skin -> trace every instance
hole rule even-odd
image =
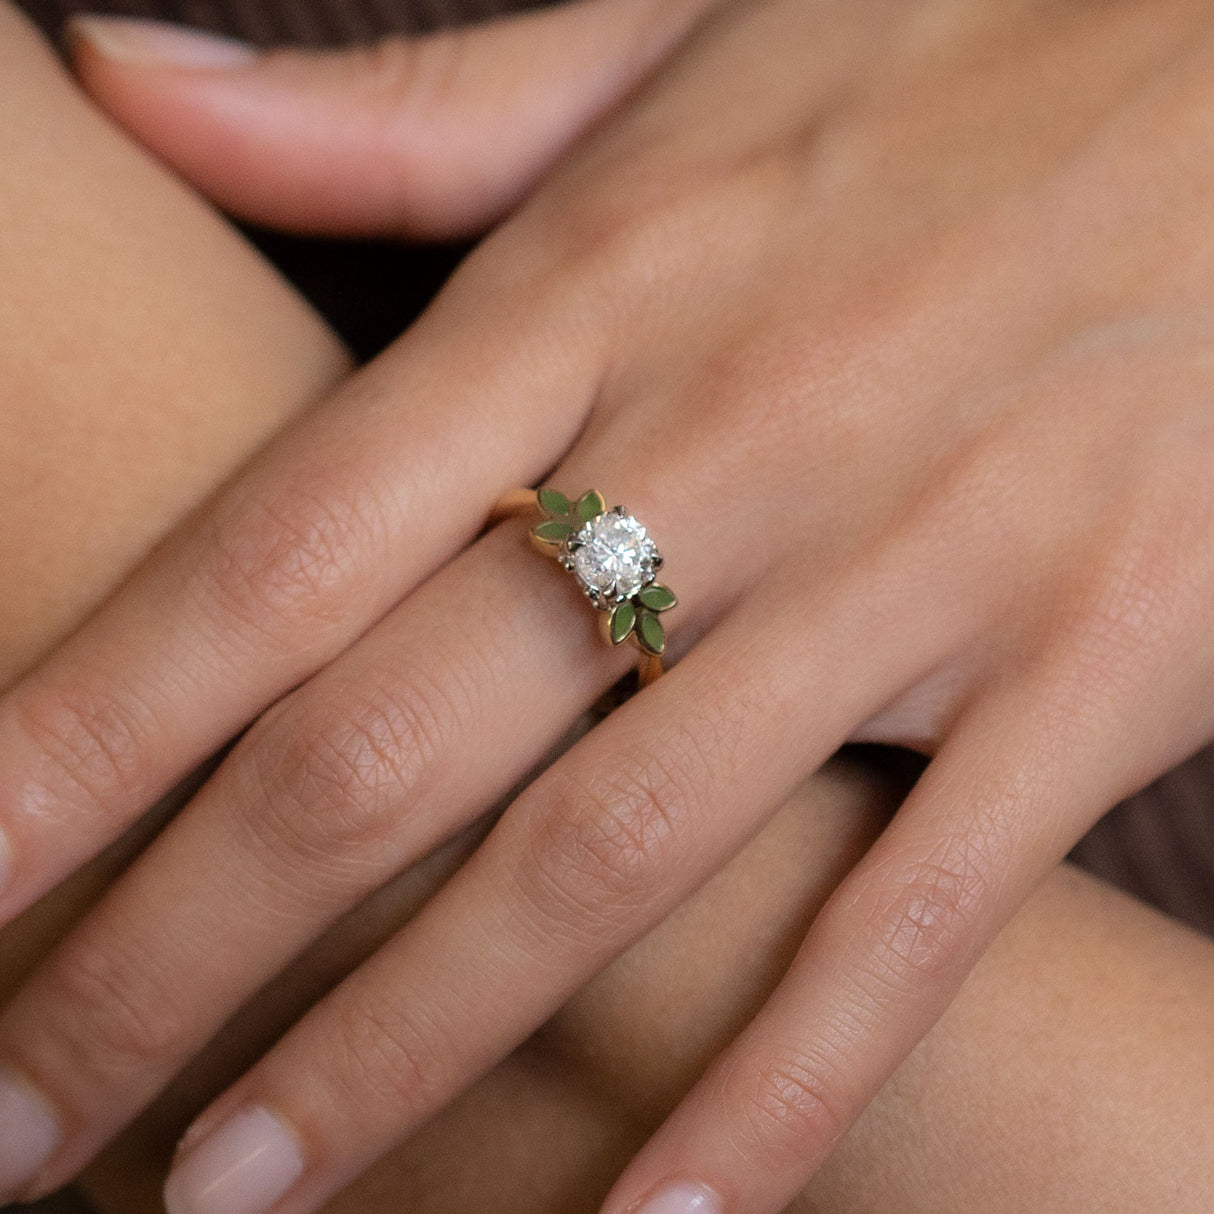
[[[673,670],[542,770],[427,907],[287,1033],[194,1124],[195,1148],[239,1109],[258,1107],[305,1167],[277,1214],[310,1212],[532,1034],[570,995],[673,911],[760,830],[797,784],[848,738],[910,743],[934,757],[911,796],[815,917],[784,980],[624,1170],[602,1208],[619,1214],[673,1179],[711,1186],[727,1214],[774,1214],[790,1201],[950,1002],[983,948],[1095,817],[1211,736],[1209,402],[1208,12],[1189,0],[1093,6],[732,0],[637,24],[623,42],[601,37],[602,4],[541,18],[604,63],[564,132],[573,145],[537,183],[559,138],[518,71],[498,123],[435,158],[436,189],[413,184],[442,125],[426,115],[458,109],[520,27],[335,59],[282,55],[219,70],[83,54],[89,85],[144,138],[218,198],[297,227],[434,231],[436,196],[470,194],[453,227],[466,231],[526,195],[400,344],[286,434],[136,575],[91,623],[0,703],[0,808],[17,864],[0,909],[11,915],[103,844],[181,773],[255,719],[220,770],[20,993],[0,1020],[0,1051],[34,1078],[68,1129],[44,1183],[71,1176],[277,969],[393,875],[509,795],[628,661],[595,645],[588,607],[541,561],[520,559],[517,523],[480,533],[496,494],[516,484],[598,485],[631,506],[660,539],[681,604],[671,619]],[[519,159],[473,153],[515,126]],[[605,114],[603,79],[629,92]],[[540,94],[579,93],[570,71]],[[309,212],[309,182],[332,181]],[[225,856],[217,880],[197,860]]]
[[[222,484],[286,419],[313,404],[350,370],[349,356],[329,329],[261,257],[226,223],[86,102],[51,50],[15,9],[0,4],[0,163],[0,274],[6,301],[0,312],[0,568],[0,687],[7,687],[87,617],[161,538]],[[0,989],[7,998],[182,802],[180,794],[166,802],[0,933]]]
[[[110,124],[86,110],[44,46],[7,10],[0,31],[0,70],[6,83],[6,120],[0,132],[0,159],[24,171],[5,173],[0,208],[0,274],[21,286],[21,305],[0,315],[4,441],[0,446],[0,482],[7,495],[0,530],[0,561],[11,589],[0,606],[0,684],[9,685],[69,632],[114,589],[116,582],[290,416],[332,386],[349,365],[340,345],[286,286],[232,232]],[[89,206],[80,206],[81,184],[87,183]],[[105,529],[81,525],[104,517]]]
[[[788,1207],[792,1214],[968,1214],[978,1207],[1002,1214],[1091,1208],[1118,1214],[1161,1208],[1203,1214],[1214,1192],[1214,1148],[1206,1128],[1214,1111],[1214,945],[1066,866],[1047,878],[984,956],[948,1013],[893,1077],[822,1169]],[[815,912],[894,809],[901,788],[853,761],[841,761],[806,782],[748,847],[657,930],[604,971],[537,1033],[418,1132],[324,1206],[326,1214],[458,1214],[483,1207],[507,1214],[592,1214],[628,1158],[685,1094],[704,1066],[771,993]],[[372,948],[459,865],[475,836],[430,862],[360,915],[363,930],[346,928],[280,980],[86,1177],[105,1208],[128,1214],[160,1214],[160,1165],[170,1157],[175,1129],[322,986]]]
[[[14,10],[0,6],[0,72],[5,96],[0,155],[8,169],[0,182],[0,274],[10,295],[0,318],[3,432],[0,448],[0,558],[5,590],[0,597],[0,686],[8,686],[82,622],[168,530],[191,512],[287,419],[327,392],[350,368],[344,348],[288,285],[224,223],[111,124],[86,105],[50,50]],[[138,828],[41,902],[2,936],[5,983],[11,986],[124,865],[147,830]]]
[[[0,182],[0,203],[10,215],[3,252],[8,290],[30,306],[9,313],[12,341],[0,353],[8,384],[24,376],[5,409],[6,433],[18,433],[54,408],[59,422],[22,455],[47,508],[22,517],[23,494],[4,484],[0,534],[23,576],[4,581],[0,609],[27,627],[6,633],[0,655],[14,670],[52,646],[177,518],[187,472],[199,497],[345,368],[341,349],[235,236],[110,131],[76,97],[23,22],[0,8],[0,45],[17,51],[2,65],[8,106],[0,130],[15,157]],[[1064,869],[1047,879],[987,953],[949,1013],[903,1066],[792,1209],[796,1211],[952,1211],[1092,1208],[1206,1210],[1214,1187],[1214,1156],[1207,1136],[1214,1079],[1214,947],[1084,876]],[[675,914],[603,972],[531,1038],[416,1137],[330,1205],[330,1211],[446,1213],[488,1206],[507,1214],[592,1210],[631,1151],[680,1099],[706,1062],[764,1002],[829,893],[888,821],[905,783],[842,760],[803,784],[747,846]],[[159,1211],[159,1177],[176,1136],[196,1110],[292,1019],[418,910],[484,837],[492,813],[346,919],[249,1007],[86,1176],[90,1194],[107,1212]],[[16,986],[176,806],[172,803],[0,934],[5,986]],[[87,285],[100,279],[156,296],[159,308],[117,318],[99,315]],[[54,177],[22,172],[48,123],[75,151]],[[201,326],[203,336],[171,358],[153,338],[177,312]],[[63,259],[56,274],[10,253],[29,246]],[[110,448],[72,437],[101,411]],[[105,183],[112,212],[77,206]],[[78,514],[70,494],[96,493]],[[52,318],[76,337],[65,349]],[[276,341],[250,343],[250,325]],[[40,610],[49,596],[64,609]]]

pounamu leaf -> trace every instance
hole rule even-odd
[[[677,598],[669,588],[659,583],[654,582],[641,589],[637,596],[642,605],[652,611],[661,613],[672,608],[677,604]]]
[[[532,533],[540,540],[546,543],[555,545],[559,544],[574,530],[568,523],[550,520],[539,524],[532,529]]]
[[[537,495],[539,507],[549,516],[565,516],[569,514],[572,508],[569,499],[563,494],[557,491],[549,489],[540,489]]]
[[[624,641],[632,631],[637,615],[635,607],[630,600],[625,600],[614,609],[610,621],[610,637],[613,645],[618,645]]]
[[[584,521],[588,522],[606,509],[605,502],[601,494],[594,490],[590,490],[581,496],[576,503],[576,510],[579,517]]]
[[[656,615],[644,611],[638,614],[636,625],[638,638],[643,648],[649,652],[659,656],[664,652],[666,641],[664,629],[660,621]]]

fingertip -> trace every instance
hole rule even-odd
[[[43,1169],[61,1145],[63,1135],[59,1119],[49,1100],[27,1079],[7,1065],[0,1065],[0,1203],[17,1197],[30,1198],[41,1193],[38,1184]]]
[[[660,18],[656,0],[637,0],[617,10],[620,0],[594,0],[440,32],[424,38],[388,38],[375,45],[322,51],[278,50],[263,54],[247,44],[157,22],[90,14],[73,19],[65,30],[68,51],[83,85],[110,115],[220,207],[254,222],[297,231],[332,235],[454,239],[478,235],[507,214],[590,123],[626,94],[688,25],[697,0],[682,0],[678,19]]]
[[[71,19],[63,31],[66,49],[80,84],[116,123],[224,210],[251,222],[300,232],[340,236],[401,236],[448,240],[475,234],[486,226],[485,207],[476,190],[463,184],[448,142],[409,138],[383,139],[351,74],[357,55],[286,50],[265,53],[245,42],[151,21],[90,15]]]
[[[295,1133],[277,1116],[264,1106],[256,1105],[239,1110],[176,1160],[164,1188],[164,1202],[168,1214],[263,1214],[293,1187],[305,1170],[304,1155]]]
[[[639,1204],[628,1207],[627,1214],[725,1214],[724,1204],[719,1194],[708,1186],[695,1182],[680,1181],[662,1186]]]
[[[106,113],[147,148],[203,189],[219,164],[223,146],[217,144],[214,115],[216,100],[244,90],[225,87],[236,68],[257,66],[261,53],[245,42],[142,19],[85,14],[72,17],[62,29],[65,49],[79,82]]]
[[[261,70],[269,57],[244,42],[142,20],[91,16],[73,18],[63,30],[66,50],[80,84],[118,125],[223,209],[253,222],[305,231],[338,231],[351,196],[358,197],[344,163],[333,164],[333,115],[279,77],[282,73]]]
[[[64,41],[74,61],[94,57],[103,62],[214,71],[221,71],[251,64],[259,57],[259,50],[247,42],[198,30],[145,19],[91,14],[78,14],[70,17],[64,28]]]

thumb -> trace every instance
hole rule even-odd
[[[580,0],[569,4],[415,38],[392,37],[372,47],[337,51],[282,50],[262,53],[243,43],[139,19],[79,16],[68,27],[69,43],[82,84],[112,116],[216,203],[248,220],[281,228],[333,234],[389,234],[448,239],[481,231],[519,200],[545,169],[583,130],[644,77],[687,31],[706,0]]]

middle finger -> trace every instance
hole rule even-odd
[[[251,729],[205,788],[33,976],[0,1017],[0,1058],[34,1081],[56,1110],[63,1134],[54,1172],[66,1178],[154,1095],[246,999],[338,916],[502,798],[553,747],[575,718],[628,666],[628,653],[601,645],[591,612],[559,572],[520,548],[519,526],[512,522],[490,532],[415,592],[352,650],[270,711]]]

